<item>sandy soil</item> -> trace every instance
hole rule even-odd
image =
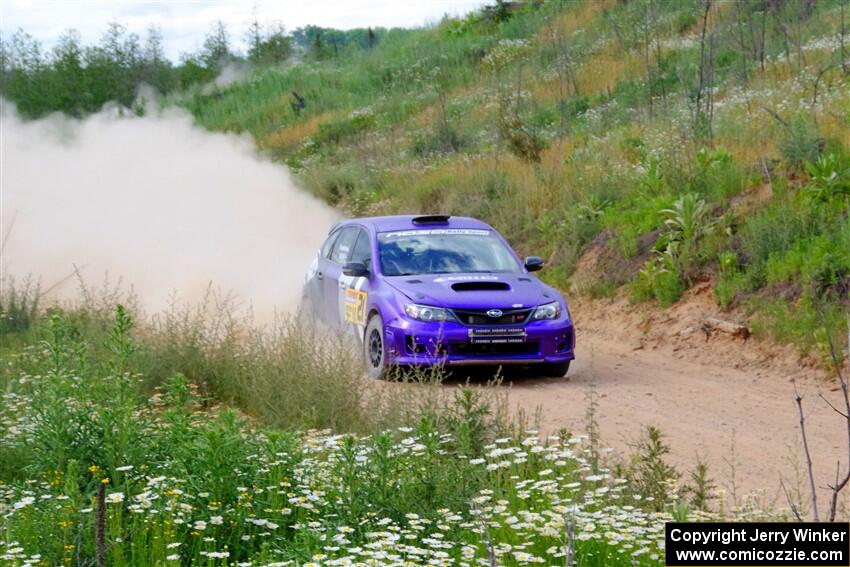
[[[605,445],[625,454],[646,424],[660,427],[671,448],[671,459],[685,470],[691,470],[698,456],[709,463],[711,476],[728,495],[755,492],[779,507],[788,507],[779,482],[781,478],[790,490],[805,490],[807,481],[795,402],[794,382],[802,395],[807,417],[806,425],[819,488],[834,480],[838,460],[846,471],[849,451],[844,419],[827,406],[819,394],[838,405],[842,399],[837,381],[814,368],[810,359],[800,357],[794,352],[751,339],[747,341],[717,334],[707,335],[699,327],[700,319],[718,312],[705,287],[697,287],[685,301],[670,310],[655,312],[630,305],[624,300],[573,303],[572,308],[577,327],[577,358],[566,379],[515,380],[510,386],[510,402],[528,410],[541,409],[541,430],[553,431],[563,427],[574,433],[584,431],[587,394],[593,382],[599,397],[598,420]],[[826,506],[824,489],[820,507]]]

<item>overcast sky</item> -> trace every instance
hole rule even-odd
[[[220,20],[227,24],[236,47],[242,48],[242,36],[253,16],[255,7],[260,22],[281,22],[289,30],[309,24],[344,29],[359,27],[413,27],[438,21],[444,14],[461,15],[490,2],[486,0],[232,0],[154,0],[46,1],[0,0],[0,33],[5,39],[21,27],[49,48],[68,27],[78,29],[85,44],[97,42],[110,21],[117,21],[142,37],[150,25],[158,26],[163,33],[166,53],[175,60],[182,52],[194,52],[199,48],[213,21]]]

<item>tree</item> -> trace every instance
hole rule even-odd
[[[246,40],[249,47],[248,52],[248,60],[255,64],[260,64],[262,39],[261,26],[257,17],[256,4],[253,11],[253,19],[246,33]]]
[[[81,116],[85,110],[88,100],[88,87],[83,66],[83,50],[78,30],[71,29],[65,32],[59,39],[52,52],[52,79],[47,87],[48,92],[57,100],[52,102],[52,107],[75,116]]]
[[[204,64],[204,62],[196,56],[191,54],[183,54],[181,57],[181,65],[179,66],[177,79],[180,88],[185,89],[195,84],[203,83],[207,83],[215,79],[217,71],[208,69]]]
[[[258,35],[254,36],[254,30],[249,30],[249,38],[251,41],[248,54],[249,61],[257,65],[268,65],[281,63],[288,59],[292,52],[292,41],[287,35],[284,26],[278,22],[272,30],[264,37],[259,34],[259,26],[256,30]]]
[[[230,45],[229,34],[226,25],[220,20],[213,24],[210,31],[205,38],[200,56],[200,60],[207,69],[219,71],[226,64],[235,60],[235,55],[231,52]]]
[[[125,27],[116,22],[111,22],[99,45],[86,49],[84,59],[88,77],[90,98],[87,105],[88,112],[97,110],[110,100],[128,107],[134,100],[141,73],[141,48],[137,34],[127,34]]]
[[[33,117],[39,116],[50,110],[51,101],[47,98],[47,94],[40,84],[46,77],[47,66],[42,53],[40,43],[24,31],[20,29],[15,32],[6,48],[6,59],[3,66],[8,68],[8,73],[4,73],[4,80],[2,84],[2,94],[17,104],[18,109],[23,115]]]
[[[321,29],[314,35],[311,50],[313,57],[317,59],[321,59],[325,58],[326,54],[326,48],[322,36]]]
[[[150,86],[160,93],[167,93],[176,86],[177,80],[171,63],[164,54],[162,34],[158,27],[152,26],[148,28],[144,47],[142,53],[142,70],[140,78],[141,82]]]
[[[714,80],[714,32],[708,33],[709,21],[709,16],[712,9],[712,0],[704,0],[700,45],[698,75],[698,82],[696,94],[694,116],[694,127],[698,136],[705,137],[710,143],[713,138],[713,124],[714,102],[713,94]]]

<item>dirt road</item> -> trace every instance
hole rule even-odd
[[[711,476],[728,494],[761,491],[763,497],[781,507],[788,507],[779,482],[781,478],[791,491],[807,487],[792,378],[796,380],[806,408],[806,424],[818,485],[822,487],[835,479],[837,460],[845,471],[848,459],[847,431],[843,420],[817,396],[821,394],[838,406],[841,399],[836,380],[819,377],[816,371],[802,369],[791,354],[752,340],[745,342],[724,337],[709,337],[693,330],[693,323],[712,306],[697,297],[670,312],[646,316],[627,304],[614,304],[601,311],[591,304],[573,309],[578,328],[577,360],[566,379],[517,380],[511,385],[510,401],[529,410],[538,407],[542,410],[541,428],[549,432],[564,427],[573,432],[584,432],[588,390],[593,382],[599,396],[598,419],[604,444],[624,453],[646,425],[657,425],[666,436],[675,463],[690,471],[698,455],[710,465]]]

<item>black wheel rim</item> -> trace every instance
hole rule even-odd
[[[369,338],[369,357],[372,368],[378,368],[381,366],[383,354],[383,347],[380,333],[377,329],[373,329]]]

